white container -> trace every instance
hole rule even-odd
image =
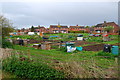
[[[83,37],[77,37],[77,40],[83,40]]]

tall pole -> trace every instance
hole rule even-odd
[[[58,22],[59,34],[60,32],[60,27],[61,27],[59,22]]]
[[[59,32],[60,34],[60,27],[61,27],[59,23],[58,24]],[[61,47],[61,43],[60,41],[59,48]]]

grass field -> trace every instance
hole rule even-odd
[[[65,73],[65,77],[68,78],[117,78],[118,76],[118,72],[117,74],[118,68],[117,57],[116,57],[110,53],[104,53],[101,51],[93,52],[95,51],[77,51],[69,53],[65,52],[65,50],[57,48],[56,49],[46,50],[37,49],[30,47],[21,46],[17,45],[14,45],[14,48],[13,53],[14,53],[17,55],[23,55],[29,57],[30,54],[30,58],[34,60],[33,61],[39,64],[40,63],[41,63],[45,64],[54,69],[62,71]],[[91,37],[92,40],[88,40],[88,42],[94,41],[99,43],[112,44],[118,43],[118,39],[117,36],[113,35],[115,36],[110,35],[110,37],[114,40],[107,42],[100,42],[100,39],[103,37]],[[71,35],[75,36],[78,34],[58,34],[56,35],[61,36],[63,40],[67,38],[65,37]],[[89,35],[87,34],[82,34],[86,37]],[[57,34],[49,34],[48,36],[55,35]],[[72,39],[75,40],[76,37]],[[82,46],[86,46],[88,45],[84,45]],[[19,53],[20,54],[17,54],[15,53]],[[72,40],[71,39],[67,39],[70,40]],[[104,55],[99,55],[102,54]]]
[[[98,51],[100,52],[86,51],[78,52],[68,53],[63,51],[59,51],[58,49],[58,51],[53,49],[53,50],[46,51],[46,50],[37,49],[15,45],[15,50],[17,50],[22,56],[23,54],[27,56],[28,53],[30,53],[30,55],[33,60],[38,63],[43,63],[48,65],[49,66],[55,68],[53,69],[58,69],[63,71],[67,74],[66,77],[77,78],[116,78],[117,76],[117,66],[118,66],[116,62],[114,57],[109,58],[99,57],[98,58],[97,54],[102,51]],[[29,52],[26,51],[29,49]]]

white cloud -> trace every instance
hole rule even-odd
[[[15,2],[10,3],[8,2],[4,2],[2,6],[4,15],[8,18],[13,21],[14,25],[18,27],[27,27],[33,25],[44,25],[45,27],[50,25],[51,24],[58,24],[56,23],[60,22],[60,24],[73,25],[79,24],[80,25],[94,25],[98,23],[103,22],[104,20],[108,21],[112,21],[116,22],[117,20],[118,14],[117,9],[118,11],[117,3],[111,2],[101,2],[103,3],[98,2],[94,3],[94,2],[60,2],[41,2],[25,2],[21,3]]]
[[[13,19],[27,17],[23,14],[12,14],[4,13],[4,16],[10,19]]]
[[[2,3],[0,3],[0,15],[2,15]]]

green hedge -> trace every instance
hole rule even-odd
[[[88,31],[69,31],[69,33],[88,33]]]
[[[27,59],[23,61],[21,61],[21,60],[14,57],[15,58],[9,58],[3,61],[3,70],[10,72],[21,78],[32,79],[36,79],[34,78],[41,79],[48,79],[52,80],[58,78],[56,79],[60,78],[64,78],[64,73],[56,70],[52,68],[47,66],[47,65],[40,63],[34,62],[32,61],[31,63],[29,59]]]
[[[84,33],[84,31],[68,31],[71,33]]]

